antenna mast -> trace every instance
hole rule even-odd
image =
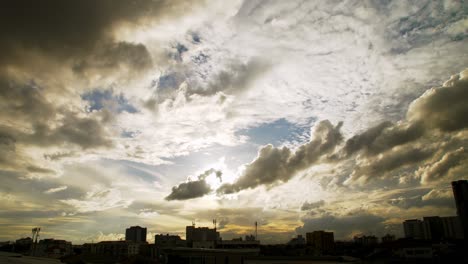
[[[258,236],[257,231],[257,224],[258,226],[257,221],[255,221],[255,240],[258,240],[258,237],[257,234]]]

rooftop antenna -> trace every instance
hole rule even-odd
[[[217,224],[216,219],[213,219],[213,221],[215,232],[217,228]]]
[[[192,226],[195,227],[195,221],[192,221]]]
[[[258,224],[256,220],[255,222],[255,240],[258,240],[258,237],[257,234],[258,236],[257,232],[257,228]]]

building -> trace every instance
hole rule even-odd
[[[332,232],[320,231],[314,231],[312,232],[306,233],[306,243],[307,245],[312,247],[317,253],[322,254],[327,253],[333,251],[334,247],[334,233]]]
[[[16,246],[17,245],[21,245],[30,246],[32,243],[32,239],[29,237],[25,237],[27,238],[22,238],[15,241]]]
[[[377,244],[378,242],[378,238],[372,235],[370,236],[362,235],[360,236],[356,236],[354,237],[354,241],[355,243],[366,247],[369,246],[373,246]]]
[[[429,217],[423,217],[423,238],[427,240],[439,241],[442,240],[443,236],[443,230],[442,221],[440,217],[438,216],[431,216]]]
[[[131,227],[126,229],[126,231],[125,240],[135,242],[146,242],[147,229],[139,226],[133,226]]]
[[[468,240],[468,181],[466,180],[458,180],[460,181],[456,181],[452,182],[452,187],[455,201],[457,210],[457,214],[460,219],[462,228],[463,228],[464,238]]]
[[[452,216],[448,217],[441,217],[442,226],[443,230],[443,237],[446,239],[463,239],[464,235],[463,234],[463,230],[460,219],[458,216]]]
[[[242,264],[247,262],[245,261],[249,258],[255,257],[259,255],[259,249],[210,249],[188,248],[168,248],[161,252],[162,254],[163,263],[215,263],[238,264]]]
[[[103,241],[96,243],[89,243],[83,244],[82,251],[83,253],[99,255],[103,256],[124,257],[140,254],[141,248],[147,245],[147,243],[136,242],[128,241]]]
[[[64,240],[46,239],[44,239],[39,241],[39,242],[34,250],[33,255],[36,256],[41,257],[58,258],[72,254],[73,250],[72,249],[72,243]]]
[[[15,241],[15,243],[14,247],[16,252],[29,253],[30,253],[31,249],[33,243],[32,238],[28,237],[24,238],[22,238]]]
[[[184,247],[187,245],[186,241],[181,239],[180,236],[176,235],[171,235],[167,234],[165,235],[161,234],[157,234],[156,236],[155,234],[155,245],[158,247]]]
[[[221,240],[217,241],[216,246],[216,248],[228,249],[232,249],[253,248],[259,248],[260,244],[260,241],[251,238],[255,236],[246,236],[244,241],[241,237],[236,239],[228,240]]]
[[[296,238],[292,238],[287,244],[289,245],[296,246],[301,246],[306,245],[306,240],[302,235],[298,235]]]
[[[425,237],[423,229],[423,224],[421,220],[415,219],[409,219],[411,220],[406,220],[403,222],[404,232],[406,238],[419,239],[424,239]]]
[[[395,235],[387,234],[381,238],[382,243],[387,243],[395,241]]]
[[[186,239],[188,247],[199,248],[216,248],[216,243],[220,240],[220,236],[216,229],[211,229],[207,227],[203,227],[187,226],[186,229]]]

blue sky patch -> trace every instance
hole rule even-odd
[[[83,100],[89,101],[89,106],[88,111],[91,112],[95,110],[100,110],[104,108],[120,113],[124,111],[130,113],[134,113],[138,110],[132,105],[129,102],[123,95],[124,94],[115,95],[112,90],[93,90],[92,92],[86,93],[81,96]]]
[[[278,146],[285,142],[290,141],[300,140],[303,135],[308,133],[310,129],[310,125],[303,126],[292,123],[283,118],[281,118],[273,122],[261,124],[260,126],[255,127],[241,130],[239,134],[248,136],[250,139],[249,141],[260,145],[271,144]]]

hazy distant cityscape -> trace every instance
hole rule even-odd
[[[397,238],[392,233],[379,238],[373,235],[357,235],[350,241],[335,241],[333,231],[319,230],[311,230],[303,235],[298,235],[285,244],[263,245],[258,237],[257,222],[253,224],[252,234],[229,240],[224,240],[217,228],[217,221],[213,218],[213,227],[197,227],[195,222],[186,227],[185,239],[173,234],[156,234],[153,241],[147,241],[147,227],[131,226],[125,230],[125,239],[113,241],[98,241],[75,246],[70,242],[51,238],[39,239],[41,227],[32,228],[32,237],[21,238],[13,242],[8,241],[0,243],[0,251],[23,254],[27,256],[59,259],[63,262],[70,263],[214,263],[236,264],[251,263],[266,263],[278,257],[283,263],[300,263],[317,261],[334,262],[357,262],[376,261],[398,263],[405,263],[413,261],[428,261],[440,263],[468,261],[468,257],[463,249],[467,247],[468,215],[468,180],[452,181],[452,188],[458,215],[445,217],[435,216],[427,216],[422,219],[408,219],[403,222],[404,238]],[[3,255],[5,260],[19,255]]]

